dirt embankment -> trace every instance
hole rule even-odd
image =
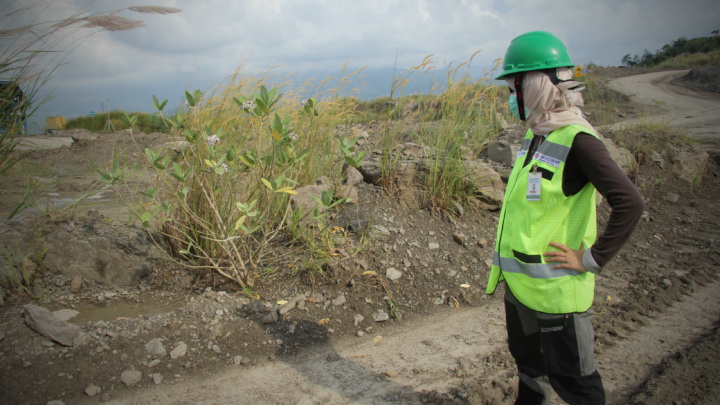
[[[358,239],[349,231],[337,262],[325,269],[324,277],[293,276],[288,269],[268,275],[255,286],[256,299],[250,300],[233,286],[207,276],[201,278],[168,263],[156,264],[149,277],[122,289],[85,279],[78,286],[75,274],[44,273],[24,298],[9,299],[0,310],[0,390],[6,403],[45,403],[51,400],[73,403],[212,403],[271,404],[436,403],[513,404],[517,375],[505,342],[502,292],[489,297],[484,295],[498,212],[481,210],[439,214],[426,210],[409,210],[369,183],[358,186],[359,203],[336,214],[370,222],[383,228],[369,249],[350,255]],[[628,244],[598,278],[595,307],[596,349],[610,403],[712,403],[720,392],[720,355],[717,328],[720,311],[717,272],[720,256],[715,247],[720,235],[720,183],[717,166],[711,160],[699,185],[677,177],[671,158],[689,148],[672,137],[660,139],[652,133],[607,129],[603,133],[617,141],[646,144],[660,156],[636,156],[643,161],[633,175],[646,201],[646,212]],[[59,199],[74,197],[90,188],[95,168],[107,167],[118,153],[131,165],[143,156],[128,136],[89,137],[61,149],[32,153],[29,160],[48,171],[39,173]],[[125,254],[149,249],[117,212],[118,199],[104,194],[99,205],[75,210],[79,215],[34,217],[2,227],[0,234],[25,246],[70,233],[88,240],[112,232]],[[22,320],[22,306],[30,297],[53,310],[76,310],[80,314],[69,319],[90,337],[87,345],[64,348],[29,328]],[[626,80],[619,90],[657,88],[659,75]],[[158,134],[138,136],[139,144],[153,147],[168,141]],[[680,91],[664,83],[653,100],[669,91],[668,106]],[[3,179],[4,190],[19,189],[19,179]],[[682,128],[706,127],[717,134],[718,127],[703,121]],[[600,223],[606,221],[610,209],[603,202],[599,207]],[[402,275],[393,281],[385,276],[391,267]],[[672,126],[685,118],[665,112]],[[394,309],[402,315],[402,321],[385,316]],[[686,115],[708,116],[700,109]],[[375,128],[361,128],[373,137]],[[621,105],[618,111],[638,111]],[[709,145],[718,140],[708,135]]]

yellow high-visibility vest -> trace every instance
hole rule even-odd
[[[595,280],[592,272],[582,273],[567,269],[551,269],[556,263],[548,263],[542,253],[556,249],[548,245],[552,241],[561,243],[575,250],[592,246],[597,235],[595,194],[596,190],[589,181],[579,193],[568,197],[563,194],[562,181],[566,160],[575,137],[580,131],[598,137],[591,129],[578,125],[570,125],[551,132],[533,155],[532,160],[523,167],[533,136],[529,129],[510,175],[500,215],[493,263],[486,292],[490,295],[494,292],[499,281],[504,280],[517,299],[526,306],[534,310],[547,313],[562,313],[583,312],[589,309],[593,301]],[[539,198],[533,196],[528,184],[531,173],[540,173]]]

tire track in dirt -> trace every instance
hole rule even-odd
[[[470,391],[470,404],[494,398],[499,403],[510,403],[516,380],[514,363],[506,348],[502,297],[500,293],[479,307],[443,311],[430,317],[415,320],[394,328],[380,339],[377,335],[344,340],[333,345],[324,345],[291,357],[280,358],[249,369],[227,368],[214,375],[176,385],[165,385],[134,391],[116,399],[117,403],[128,404],[140,401],[157,404],[195,404],[218,403],[257,404],[350,404],[417,403],[428,397],[437,403],[450,402],[452,397],[465,397]],[[687,347],[712,329],[720,316],[720,282],[716,281],[700,288],[653,318],[648,318],[646,325],[622,338],[616,338],[613,345],[598,352],[598,368],[603,376],[610,405],[627,403],[629,396],[645,381],[664,359]]]
[[[623,404],[628,402],[629,395],[635,391],[649,378],[652,371],[665,359],[691,346],[699,339],[713,329],[720,318],[720,283],[718,280],[697,289],[656,317],[649,320],[647,324],[625,338],[617,338],[612,347],[599,353],[597,357],[598,367],[603,377],[609,403]]]

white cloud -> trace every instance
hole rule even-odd
[[[179,14],[154,15],[123,12],[124,17],[144,20],[145,27],[126,32],[101,32],[84,41],[67,60],[72,63],[60,68],[51,87],[60,89],[65,97],[71,97],[73,90],[106,94],[131,92],[127,105],[137,105],[161,90],[176,89],[180,92],[189,84],[207,86],[230,74],[244,61],[249,72],[259,72],[276,65],[296,74],[311,70],[338,71],[347,61],[351,70],[367,65],[372,68],[397,66],[402,69],[417,65],[428,55],[434,55],[441,65],[465,62],[475,51],[482,50],[472,64],[485,67],[503,55],[512,38],[530,30],[549,30],[566,42],[576,63],[594,62],[603,65],[618,65],[625,54],[640,54],[646,48],[653,52],[678,37],[708,36],[712,30],[720,28],[719,8],[714,0],[606,0],[561,0],[547,1],[525,0],[367,0],[362,2],[354,0],[99,0],[89,3],[85,0],[47,0],[44,16],[63,17],[89,6],[96,13],[140,4],[180,8]],[[90,107],[82,106],[62,114],[84,114]],[[35,0],[16,0],[13,4],[28,4]],[[56,100],[57,109],[62,111],[63,105]]]

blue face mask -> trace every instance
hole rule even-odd
[[[511,93],[508,101],[510,110],[513,115],[514,116],[518,119],[520,119],[519,108],[517,100],[517,96],[516,93]]]

